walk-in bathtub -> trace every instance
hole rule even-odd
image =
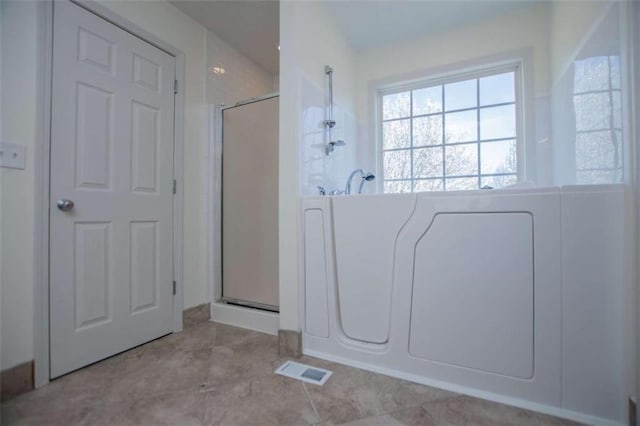
[[[634,322],[633,242],[629,190],[623,185],[490,190],[449,193],[394,194],[303,198],[302,205],[302,312],[304,353],[418,382],[588,422],[626,423],[627,400],[635,375],[633,342]]]

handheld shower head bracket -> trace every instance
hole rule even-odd
[[[331,154],[336,146],[344,146],[347,144],[342,140],[334,140],[336,141],[331,141],[327,143],[326,149],[325,151],[327,156]]]

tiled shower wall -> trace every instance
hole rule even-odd
[[[206,99],[207,104],[220,104],[231,105],[237,102],[270,93],[275,91],[274,83],[277,77],[265,70],[218,37],[212,32],[208,30],[206,38],[206,64],[207,68]]]

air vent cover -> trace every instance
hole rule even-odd
[[[275,374],[281,375],[317,385],[323,385],[333,373],[331,371],[324,369],[310,366],[291,361],[288,361],[275,370]]]

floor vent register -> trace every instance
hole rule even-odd
[[[275,373],[281,375],[317,385],[323,385],[333,373],[330,371],[325,369],[314,367],[292,361],[288,361],[275,370]]]

